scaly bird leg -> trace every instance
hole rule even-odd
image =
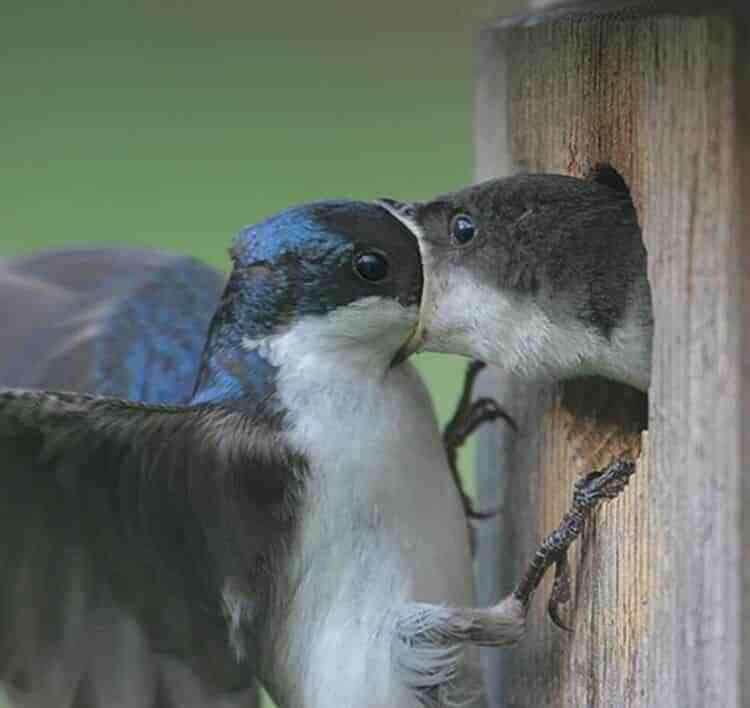
[[[526,617],[532,596],[550,566],[556,565],[556,576],[549,607],[550,617],[560,626],[557,606],[570,598],[570,587],[567,552],[571,544],[582,532],[586,522],[600,503],[618,496],[626,486],[635,469],[633,460],[619,460],[602,470],[592,472],[575,484],[572,504],[558,528],[543,541],[516,588],[496,606],[486,608],[450,607],[410,602],[400,614],[396,626],[398,661],[410,675],[409,681],[416,687],[437,686],[437,677],[455,675],[459,655],[454,651],[435,651],[439,648],[451,650],[468,643],[484,646],[502,646],[516,643],[523,636]]]
[[[475,509],[471,500],[465,492],[459,475],[457,462],[458,450],[481,424],[501,419],[505,420],[514,431],[518,430],[516,423],[493,399],[485,397],[473,401],[473,390],[478,374],[485,366],[483,362],[473,361],[467,366],[463,389],[455,413],[444,429],[443,436],[445,450],[454,480],[461,496],[467,518],[472,519],[486,519],[496,514],[498,510],[479,511]]]
[[[586,522],[600,502],[617,497],[625,487],[635,470],[635,462],[621,458],[602,470],[592,472],[576,482],[573,495],[573,502],[558,528],[548,535],[541,544],[522,579],[511,594],[525,607],[529,606],[533,593],[540,583],[545,573],[552,564],[556,565],[555,579],[548,606],[548,611],[551,619],[556,625],[564,629],[568,629],[559,619],[559,606],[570,599],[570,584],[567,554],[569,547],[582,532]]]

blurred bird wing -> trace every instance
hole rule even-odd
[[[227,631],[227,611],[222,593],[231,585],[233,603],[246,599],[242,620],[250,620],[265,596],[267,575],[261,571],[294,523],[294,495],[302,477],[303,463],[284,446],[278,429],[235,410],[214,406],[150,406],[107,397],[5,389],[0,392],[0,674],[10,684],[74,631],[78,618],[89,617],[96,607],[118,607],[139,620],[156,650],[183,658],[202,679],[218,687],[242,689],[252,678],[252,667],[238,667]],[[227,661],[214,661],[217,644],[226,648]]]
[[[122,248],[80,248],[38,253],[0,263],[0,380],[4,385],[95,392],[151,402],[187,401],[193,390],[210,321],[225,280],[222,274],[201,262],[182,255],[144,249]]]
[[[3,266],[15,273],[33,278],[75,294],[93,295],[102,290],[117,290],[128,287],[135,276],[149,277],[162,272],[164,267],[191,262],[209,270],[214,270],[200,262],[184,255],[151,248],[91,245],[38,251],[4,261]]]

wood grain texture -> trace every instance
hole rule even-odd
[[[736,264],[740,269],[739,293],[734,300],[735,311],[733,316],[741,339],[737,344],[740,349],[738,355],[741,365],[739,390],[740,402],[740,416],[743,421],[750,421],[750,313],[746,305],[750,294],[750,240],[746,235],[750,232],[750,209],[744,207],[739,214],[739,231],[746,237],[735,240],[734,244],[737,250]],[[735,71],[737,110],[737,150],[736,167],[750,164],[750,24],[747,20],[739,25],[736,37],[736,63]],[[750,499],[750,474],[741,474],[740,501],[739,499],[741,519],[739,532],[743,541],[740,563],[743,571],[740,589],[741,603],[739,663],[741,667],[747,667],[750,662],[750,515],[747,510]],[[740,458],[741,462],[750,459],[750,425],[745,424],[741,426]],[[744,669],[742,673],[741,694],[741,705],[750,705],[750,671]],[[741,179],[737,190],[740,203],[744,205],[750,204],[750,181]]]
[[[733,13],[746,11],[747,7],[745,0],[715,0],[708,6],[705,0],[528,0],[528,15],[519,15],[503,22],[510,24],[526,23],[532,18],[537,18],[541,21],[547,21],[553,17],[559,17],[564,14],[573,15],[611,14],[623,12],[638,13],[642,15],[675,14],[705,16],[707,8],[713,13]]]
[[[647,451],[626,494],[600,510],[573,557],[575,595],[568,616],[576,631],[570,636],[557,631],[544,616],[549,583],[538,594],[531,609],[529,634],[520,648],[499,653],[493,666],[496,706],[750,706],[750,689],[744,669],[750,648],[750,577],[741,561],[750,562],[750,484],[744,479],[742,462],[750,448],[747,420],[750,413],[750,317],[745,293],[750,291],[750,239],[746,238],[750,191],[738,170],[750,155],[750,108],[745,20],[728,15],[672,15],[661,12],[554,18],[550,21],[495,28],[489,35],[501,50],[484,52],[495,60],[507,87],[507,147],[513,168],[584,176],[596,162],[610,162],[629,182],[644,230],[656,323]],[[504,446],[504,511],[496,537],[496,586],[507,592],[544,534],[555,527],[568,504],[572,480],[615,455],[638,449],[642,399],[627,388],[589,379],[559,387],[539,386],[513,395],[523,431],[513,446]],[[480,489],[487,489],[493,470],[480,470]],[[486,125],[493,102],[478,106]],[[504,171],[503,147],[493,148]]]

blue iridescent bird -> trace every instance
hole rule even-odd
[[[104,394],[152,403],[176,403],[188,401],[194,389],[208,328],[225,280],[224,275],[192,258],[150,250],[126,248],[79,248],[37,253],[0,264],[0,384]],[[8,606],[2,634],[10,632],[14,642],[3,675],[7,691],[15,698],[14,705],[62,708],[81,705],[132,708],[148,705],[184,706],[252,708],[257,703],[255,687],[219,692],[206,685],[180,659],[160,654],[134,617],[110,600],[106,583],[92,588],[82,603],[72,600],[65,580],[73,581],[68,564],[71,548],[64,537],[40,535],[38,527],[24,527],[21,543],[35,543],[34,557],[43,565],[60,556],[48,569],[50,584],[33,591],[21,585],[15,594],[29,593],[23,604],[27,612]]]
[[[55,385],[144,399],[138,402],[68,393],[6,391],[0,402],[3,451],[0,535],[18,541],[2,546],[2,673],[19,698],[33,695],[33,676],[23,672],[43,650],[29,622],[44,622],[43,640],[75,630],[71,602],[87,617],[100,608],[132,618],[153,651],[179,662],[209,692],[243,691],[258,672],[281,705],[413,705],[418,692],[435,679],[391,660],[394,639],[391,630],[372,645],[368,638],[399,621],[398,606],[409,601],[471,604],[471,563],[466,522],[428,394],[410,364],[393,366],[415,323],[423,277],[416,239],[380,205],[333,201],[293,209],[239,234],[232,249],[233,268],[210,324],[194,392],[179,406],[195,368],[195,324],[165,340],[177,304],[204,271],[193,273],[177,284],[178,273],[154,270],[151,286],[161,288],[161,313],[148,312],[139,298],[124,298],[129,315],[118,319],[110,279],[124,276],[123,262],[100,275],[107,299],[88,291],[76,302],[75,293],[51,316],[64,329],[71,321],[71,337],[53,335],[60,358],[34,335],[46,329],[30,316],[24,337],[27,363],[4,360],[5,381],[32,387]],[[54,367],[72,361],[75,347],[89,347],[77,371],[55,372]],[[36,279],[64,291],[72,267],[58,264],[61,276]],[[190,340],[179,358],[186,377],[173,376],[178,363],[160,355]],[[124,345],[133,351],[116,350],[113,361],[128,362],[118,370],[107,364],[106,347]],[[453,670],[450,690],[463,691],[470,677]],[[161,371],[144,374],[144,366],[158,350]],[[27,263],[17,274],[43,272],[42,263]],[[215,275],[201,291],[215,299]],[[416,504],[427,505],[428,514],[412,514]],[[23,606],[45,610],[24,615]],[[112,382],[122,374],[129,386]],[[96,272],[93,256],[86,269]]]
[[[608,334],[634,322],[629,283],[613,298],[581,285],[579,278],[598,278],[609,258],[623,255],[598,243],[605,230],[620,226],[635,260],[639,257],[632,207],[609,188],[540,175],[535,182],[499,181],[417,205],[392,202],[324,202],[295,208],[239,233],[232,248],[233,269],[210,325],[193,394],[187,403],[162,405],[105,396],[12,390],[0,393],[0,485],[0,537],[15,541],[0,548],[1,669],[4,676],[30,652],[26,622],[40,622],[53,585],[67,602],[117,608],[141,626],[154,650],[177,661],[214,691],[241,690],[256,672],[281,707],[481,705],[481,683],[473,667],[471,645],[510,645],[522,636],[529,596],[555,555],[534,562],[517,588],[496,607],[472,609],[471,558],[464,508],[426,390],[406,358],[416,349],[525,356],[545,374],[575,375],[575,363],[595,367],[607,359],[632,365],[640,354],[639,341],[625,354]],[[611,475],[585,492],[586,503],[618,493],[623,476]],[[578,235],[575,254],[594,255],[573,265],[542,260],[562,253],[560,242]],[[573,318],[556,328],[536,331],[532,324],[557,312]],[[549,231],[528,242],[524,228],[541,216]],[[561,338],[565,358],[547,365],[536,356],[555,357],[552,334]],[[491,302],[471,301],[472,283]],[[486,342],[507,335],[506,342],[487,353]],[[596,341],[595,360],[575,356],[574,348],[586,355]],[[471,415],[457,428],[472,429]],[[495,304],[505,317],[493,318]]]

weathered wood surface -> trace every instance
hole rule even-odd
[[[550,21],[500,26],[483,34],[480,47],[476,121],[478,178],[520,169],[583,175],[597,162],[610,162],[630,184],[644,230],[656,323],[647,451],[625,496],[603,507],[573,556],[575,596],[567,616],[574,628],[572,636],[559,632],[544,616],[549,583],[538,593],[531,611],[529,633],[521,648],[486,655],[493,706],[750,706],[750,482],[745,481],[743,461],[750,451],[750,376],[749,251],[750,188],[738,170],[750,157],[750,95],[745,24],[730,15],[638,14],[561,17],[556,12]],[[627,388],[593,381],[527,388],[498,374],[484,381],[520,420],[522,435],[491,450],[485,445],[479,483],[480,495],[489,500],[502,484],[504,505],[501,518],[480,533],[481,594],[507,592],[542,536],[556,525],[568,504],[573,478],[613,456],[638,447],[639,399]],[[505,472],[499,482],[495,465]]]
[[[688,14],[705,16],[708,9],[712,13],[728,11],[732,12],[745,10],[747,3],[743,0],[715,0],[709,6],[705,0],[529,0],[528,8],[532,14],[537,11],[547,11],[545,18],[550,19],[549,10],[561,10],[567,12],[580,14],[585,13],[611,13],[626,10],[637,10],[645,14],[654,15],[664,13]],[[517,18],[510,21],[517,24]]]

